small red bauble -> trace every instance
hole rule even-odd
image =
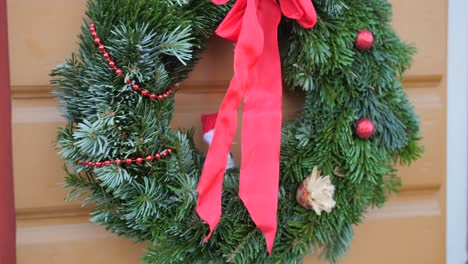
[[[92,22],[90,25],[90,28],[94,28],[95,26],[94,22],[93,24]]]
[[[136,161],[139,165],[140,164],[143,162],[143,158],[137,158]]]
[[[162,153],[163,158],[164,157],[167,157],[168,153],[169,152],[166,152]]]
[[[127,79],[126,82],[127,84],[131,84],[132,82],[132,80],[131,79]]]
[[[113,61],[109,61],[109,66],[112,68],[116,67],[115,66],[115,62]]]
[[[101,41],[100,38],[95,38],[94,41],[95,44],[100,44]]]
[[[161,155],[159,153],[155,155],[156,160],[157,159],[160,159],[161,157]]]
[[[361,118],[357,123],[355,132],[358,137],[362,139],[367,139],[371,137],[373,135],[374,131],[374,126],[373,121],[367,118]]]
[[[111,165],[111,161],[109,160],[108,160],[104,162],[104,165],[107,166]]]
[[[97,168],[98,168],[102,167],[103,163],[98,161],[99,162],[95,162],[97,163],[95,164]]]
[[[162,95],[158,95],[158,99],[160,99],[160,100],[164,98]]]
[[[89,162],[86,164],[90,167],[94,167],[94,163],[90,161],[91,162]]]
[[[98,36],[97,35],[97,32],[94,31],[90,34],[94,37]]]
[[[100,50],[98,51],[104,52],[105,50],[105,46],[103,45],[99,45],[98,49]]]
[[[103,55],[106,60],[109,60],[110,58],[110,57],[109,53],[105,52]]]
[[[120,69],[118,69],[115,71],[116,75],[120,75],[119,76],[122,74],[122,70]]]
[[[117,159],[113,162],[117,165],[118,165],[122,164],[122,160],[118,159]]]
[[[358,34],[358,35],[355,42],[356,48],[363,51],[368,50],[373,46],[374,40],[373,34],[370,31],[366,30],[361,30]]]
[[[154,100],[157,99],[157,95],[155,94],[151,94],[150,97],[150,99]]]
[[[146,90],[143,90],[141,93],[142,96],[146,96],[150,93]]]
[[[169,148],[167,151],[168,153],[172,153],[172,149]]]
[[[145,158],[147,162],[151,162],[153,160],[153,156],[149,155],[151,156],[148,156]]]
[[[133,160],[129,158],[130,159],[126,159],[125,162],[125,163],[129,165],[132,164]]]

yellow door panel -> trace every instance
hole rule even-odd
[[[64,120],[57,109],[50,91],[48,75],[51,69],[76,49],[76,39],[85,9],[85,0],[8,0],[10,58],[13,96],[13,132],[15,192],[18,230],[18,264],[37,263],[57,264],[68,263],[138,263],[146,245],[134,243],[106,232],[104,228],[88,222],[88,210],[75,202],[64,202],[66,192],[63,188],[63,164],[55,153],[55,140],[56,128],[63,125]],[[414,64],[403,81],[409,97],[421,119],[421,125],[426,151],[423,157],[408,168],[401,168],[399,172],[403,180],[403,189],[385,207],[369,211],[363,224],[355,228],[355,239],[343,263],[419,263],[430,264],[443,263],[445,258],[445,230],[446,82],[447,1],[429,0],[393,0],[394,10],[394,27],[404,40],[417,46],[418,52],[414,59]],[[210,42],[210,47],[188,80],[183,83],[181,92],[177,94],[176,116],[172,123],[176,127],[196,127],[195,142],[204,152],[207,146],[202,142],[199,114],[217,111],[232,75],[232,44],[215,37]],[[298,97],[284,96],[285,121],[291,118],[300,110],[302,99]],[[233,143],[234,158],[238,159],[240,154],[240,141],[238,136]],[[309,256],[305,263],[317,263],[317,256]]]

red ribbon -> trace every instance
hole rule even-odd
[[[312,28],[316,21],[316,14],[311,0],[280,0],[280,5],[274,0],[238,0],[215,32],[222,37],[236,42],[234,60],[234,75],[219,111],[213,140],[209,149],[197,190],[199,194],[197,213],[210,227],[210,233],[205,240],[210,238],[221,217],[221,204],[222,186],[226,163],[226,159],[236,132],[237,122],[237,109],[244,96],[242,139],[242,159],[240,171],[239,194],[251,217],[257,226],[264,234],[268,251],[271,255],[277,227],[277,210],[279,175],[279,164],[281,136],[282,102],[282,84],[280,58],[278,49],[277,28],[281,18],[281,11],[286,16],[296,20],[305,28]],[[225,3],[229,0],[211,0],[217,5]]]

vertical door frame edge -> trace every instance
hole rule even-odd
[[[13,177],[12,166],[12,142],[11,119],[11,102],[10,83],[9,70],[8,37],[7,12],[7,0],[0,0],[0,263],[11,264],[16,263],[16,249],[15,236],[16,232],[15,217]]]
[[[447,207],[446,230],[446,263],[452,264],[458,264],[467,263],[467,178],[468,146],[467,141],[468,133],[467,129],[468,123],[468,18],[465,11],[468,10],[468,1],[464,0],[448,0],[448,52],[447,87],[447,165],[446,198]]]

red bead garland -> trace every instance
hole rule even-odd
[[[89,27],[91,34],[94,38],[94,42],[98,47],[99,51],[103,54],[104,59],[108,62],[109,67],[112,68],[117,76],[121,76],[123,74],[123,70],[117,67],[116,62],[112,61],[109,52],[106,51],[106,46],[101,43],[101,39],[98,36],[95,25],[94,23],[91,23]],[[132,85],[132,89],[136,92],[140,93],[141,96],[146,97],[152,100],[160,100],[164,99],[168,97],[172,94],[174,89],[180,85],[176,84],[164,93],[162,94],[153,94],[146,90],[142,90],[132,79],[127,79],[123,81],[127,84]]]
[[[105,166],[109,166],[113,164],[118,165],[126,164],[130,165],[134,163],[141,164],[145,161],[149,163],[154,160],[158,160],[162,157],[167,157],[171,152],[172,154],[172,149],[168,149],[160,153],[154,155],[150,155],[144,158],[140,157],[134,159],[128,158],[124,160],[116,159],[112,161],[110,160],[92,162],[94,161],[79,161],[78,164],[92,168],[96,167],[99,168]],[[123,76],[123,70],[117,67],[116,63],[112,59],[104,44],[102,44],[100,39],[97,34],[95,24],[91,23],[89,27],[91,34],[94,38],[94,42],[97,46],[100,53],[102,53],[104,58],[107,62],[110,68],[112,68],[117,76]],[[152,94],[147,90],[141,89],[139,85],[134,81],[130,79],[124,79],[124,83],[130,85],[133,91],[137,92],[142,96],[150,98],[152,100],[161,100],[166,98],[173,93],[173,89],[179,85],[179,84],[174,85],[173,87],[162,94]]]
[[[159,160],[163,157],[166,157],[173,153],[173,150],[169,148],[161,152],[154,155],[149,155],[144,158],[143,157],[139,157],[134,159],[128,158],[124,160],[116,159],[113,161],[109,160],[103,161],[95,161],[97,162],[89,161],[83,161],[85,160],[78,161],[79,166],[80,165],[87,166],[91,168],[100,168],[104,166],[109,166],[113,164],[118,165],[126,164],[129,165],[136,163],[137,164],[142,164],[145,160],[148,164],[154,160]]]

